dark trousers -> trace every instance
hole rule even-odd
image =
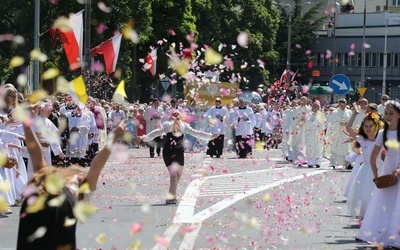
[[[240,136],[236,136],[236,151],[240,159],[241,158],[246,158],[247,156],[252,154],[252,147],[253,146],[249,145],[249,140],[253,138],[252,137],[251,135],[238,135]]]
[[[211,156],[212,158],[214,155],[218,157],[222,155],[223,153],[224,139],[224,135],[219,135],[218,137],[210,141],[209,141],[207,150],[206,154]]]
[[[90,166],[91,162],[93,159],[97,154],[99,150],[99,144],[97,143],[93,143],[89,145],[86,157],[87,158],[86,161],[86,166]]]
[[[154,140],[148,143],[149,147],[150,156],[154,156],[154,153],[156,147],[156,152],[159,156],[161,152],[161,149],[162,141],[161,137],[157,137],[153,139]]]

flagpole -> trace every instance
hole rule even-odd
[[[90,46],[91,40],[90,42],[91,30],[91,0],[85,0],[85,12],[84,33],[84,58],[83,69],[86,82],[90,77],[91,68],[90,51]],[[92,95],[93,88],[93,84],[89,84],[89,95]]]
[[[40,31],[40,0],[35,0],[34,13],[35,11],[34,20],[34,47],[35,51],[40,49],[39,45],[40,37],[39,35]],[[33,91],[38,90],[39,88],[39,63],[38,59],[34,59],[33,82]]]

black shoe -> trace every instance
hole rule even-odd
[[[334,169],[335,169],[335,166],[330,166]]]
[[[216,155],[216,158],[220,158],[220,155]]]
[[[313,168],[313,166],[312,165],[308,165],[308,168]]]
[[[315,166],[316,168],[320,168],[320,165],[316,164]]]
[[[150,158],[154,158],[154,155],[150,155]]]
[[[167,199],[166,202],[167,205],[173,204],[177,204],[178,203],[177,199]]]
[[[157,157],[160,157],[160,153],[156,154],[159,156]]]

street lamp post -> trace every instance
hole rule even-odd
[[[387,32],[388,22],[389,18],[394,17],[400,17],[399,15],[390,15],[385,18],[385,28],[384,45],[384,49],[383,66],[383,74],[382,91],[382,95],[386,94],[386,77],[387,59]]]
[[[291,78],[290,74],[291,68],[291,20],[292,22],[291,13],[291,9],[292,5],[290,4],[284,4],[276,2],[272,2],[273,5],[279,5],[284,6],[288,8],[288,31],[287,50],[287,59],[286,63],[287,79],[287,83],[289,87],[291,83]],[[298,4],[294,4],[294,6],[308,5],[312,3],[310,2],[304,2],[306,3]]]

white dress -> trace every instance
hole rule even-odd
[[[349,160],[350,157],[353,158],[355,157],[353,168],[352,170],[346,186],[344,193],[344,197],[348,197],[349,195],[350,190],[352,186],[356,176],[363,162],[363,154],[358,154],[355,152],[351,152],[350,154],[346,155],[346,156],[345,158],[347,162],[351,162]],[[349,155],[349,158],[346,158],[348,157]]]
[[[25,176],[21,176],[17,177],[17,172],[13,169],[4,168],[0,167],[0,174],[2,177],[3,181],[9,181],[11,188],[6,197],[9,205],[15,205],[16,201],[20,199],[22,194],[27,184],[27,179],[25,171]],[[20,135],[13,133],[9,132],[5,130],[0,130],[0,138],[1,142],[5,145],[8,143],[17,144],[19,141],[18,136]],[[26,167],[21,157],[17,157],[20,155],[14,152],[15,149],[6,146],[7,154],[17,159],[18,162],[17,169],[21,163],[21,169]]]
[[[370,141],[359,136],[358,135],[357,140],[360,144],[362,149],[363,163],[360,167],[355,176],[348,195],[347,204],[348,209],[351,216],[357,216],[364,217],[366,210],[372,194],[372,191],[375,185],[373,182],[373,174],[371,169],[370,158],[371,153],[374,147],[375,143],[374,141]],[[380,165],[381,161],[376,164]]]
[[[400,226],[400,184],[399,181],[393,186],[382,189],[373,188],[373,193],[362,224],[357,237],[368,242],[374,242],[386,247],[389,246],[396,247],[400,247],[399,224]],[[383,166],[378,166],[378,174],[379,176],[391,174],[398,166],[399,150],[388,148]],[[376,145],[382,147],[383,145],[383,130],[381,130],[376,140]],[[388,140],[392,139],[397,141],[397,131],[389,131],[388,129],[387,136]]]

